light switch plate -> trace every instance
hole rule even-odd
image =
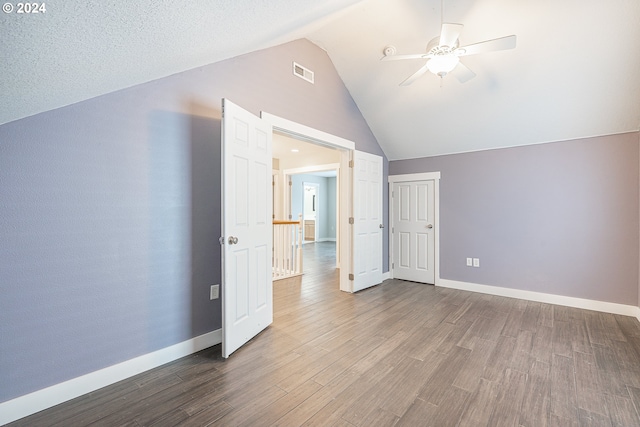
[[[479,258],[473,258],[473,267],[479,267],[480,265],[480,263]]]
[[[219,297],[219,285],[217,284],[215,285],[211,285],[210,288],[210,300],[218,299]]]

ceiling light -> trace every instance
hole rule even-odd
[[[428,61],[426,65],[430,72],[438,76],[443,77],[454,69],[459,62],[459,58],[454,55],[450,54],[448,55],[435,56]]]
[[[299,151],[298,149],[291,149],[291,152],[296,153],[300,152]]]

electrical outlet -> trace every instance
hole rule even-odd
[[[466,258],[466,266],[471,267],[473,265],[472,258]]]
[[[218,299],[219,297],[219,284],[215,284],[217,285],[211,285],[210,288],[210,300]]]
[[[480,267],[480,263],[479,258],[473,258],[473,267]]]

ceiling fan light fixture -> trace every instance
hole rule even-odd
[[[434,74],[438,76],[443,77],[450,72],[456,67],[459,62],[459,58],[454,55],[445,55],[441,56],[436,56],[432,58],[428,61],[426,65],[429,71]]]

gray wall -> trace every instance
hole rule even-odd
[[[304,39],[158,80],[0,126],[0,402],[172,345],[221,327],[220,300],[208,301],[208,285],[220,282],[220,250],[217,239],[220,234],[220,99],[225,97],[256,114],[263,110],[356,142],[356,149],[382,155],[381,149],[324,51]],[[291,66],[293,60],[315,71],[315,86],[292,75]]]
[[[303,183],[314,183],[319,184],[319,192],[318,196],[320,201],[319,209],[318,234],[319,239],[327,238],[332,239],[336,239],[336,179],[304,174],[292,175],[292,212],[292,219],[297,220],[299,215],[303,210]]]
[[[633,305],[638,302],[639,232],[639,134],[635,132],[625,134],[498,150],[389,162],[390,175],[440,170],[440,276],[446,279]],[[480,268],[465,267],[465,257],[480,257]]]

